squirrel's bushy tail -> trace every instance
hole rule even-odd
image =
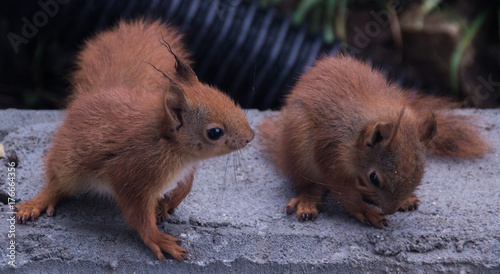
[[[433,111],[437,124],[437,132],[435,137],[428,145],[428,150],[429,154],[441,157],[454,157],[466,159],[479,158],[492,150],[485,138],[481,133],[481,122],[475,117],[459,113],[457,110],[452,110],[459,105],[443,98],[437,98],[429,96],[418,96],[412,99],[411,105],[417,110],[422,113],[423,117]]]
[[[429,152],[430,154],[442,157],[455,157],[467,159],[478,158],[491,151],[491,147],[487,142],[482,134],[480,134],[481,129],[476,118],[469,116],[455,113],[449,110],[440,110],[435,112],[437,123],[437,132],[435,137],[429,145]]]

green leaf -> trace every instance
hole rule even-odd
[[[459,69],[462,57],[464,52],[470,44],[480,28],[483,24],[487,17],[489,11],[484,11],[475,18],[470,25],[465,31],[464,36],[455,49],[452,55],[450,65],[450,85],[454,93],[458,96],[459,90]]]
[[[314,6],[318,5],[321,1],[322,0],[302,0],[294,14],[293,21],[294,24],[301,24],[307,14]]]

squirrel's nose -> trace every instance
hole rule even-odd
[[[249,130],[250,134],[249,132],[250,136],[246,139],[246,143],[250,143],[254,138],[255,134],[253,130],[250,128]]]

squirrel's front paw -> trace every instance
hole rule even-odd
[[[292,198],[287,204],[285,208],[287,215],[290,215],[296,208],[296,215],[299,221],[305,221],[310,220],[314,221],[317,217],[318,213],[318,204],[316,201],[312,201],[307,199],[302,196],[297,197],[299,198]]]
[[[165,259],[162,251],[166,252],[172,256],[175,259],[179,261],[183,261],[188,252],[185,249],[178,245],[182,241],[170,235],[158,232],[155,237],[150,238],[152,239],[145,240],[145,242],[151,249],[154,253],[158,260],[163,260]]]
[[[415,197],[410,197],[412,198],[409,198],[402,204],[398,210],[404,212],[408,211],[412,211],[417,210],[420,204],[420,202],[419,198]]]
[[[39,217],[42,212],[46,210],[48,216],[54,216],[54,205],[50,205],[46,206],[41,203],[31,200],[27,201],[24,201],[15,206],[16,215],[16,219],[17,223],[25,224],[29,220],[35,221]]]
[[[374,226],[378,228],[382,229],[389,226],[389,223],[384,214],[380,211],[372,207],[368,206],[367,206],[365,211],[353,214],[355,217],[363,223],[367,225]]]

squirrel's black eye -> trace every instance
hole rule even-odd
[[[377,176],[375,172],[372,172],[369,176],[371,183],[377,187],[380,187],[380,183]]]
[[[215,141],[216,140],[220,139],[224,134],[223,130],[219,128],[212,128],[207,130],[207,134],[208,138]]]

